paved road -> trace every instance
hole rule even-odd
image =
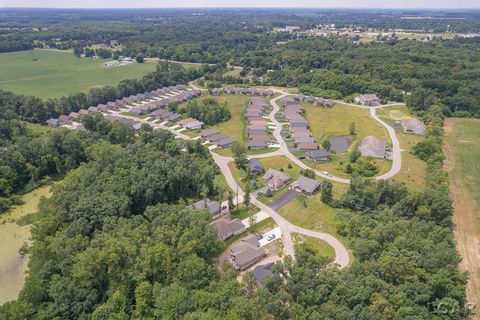
[[[282,127],[282,123],[278,122],[275,118],[276,113],[278,112],[280,108],[277,103],[278,100],[288,95],[288,93],[284,92],[280,95],[270,100],[270,104],[272,105],[273,109],[269,115],[270,119],[277,126],[273,132],[273,135],[280,145],[280,153],[281,153],[303,169],[311,169],[315,172],[316,175],[337,182],[348,184],[350,183],[350,179],[342,178],[331,175],[326,175],[320,171],[312,169],[296,157],[289,150],[286,143],[281,135]],[[382,120],[376,115],[376,109],[396,105],[403,105],[402,103],[398,103],[383,105],[375,107],[370,107],[341,102],[347,105],[363,109],[370,109],[370,116],[386,128],[392,142],[392,166],[389,171],[382,175],[375,177],[378,180],[391,178],[397,174],[401,169],[401,160],[402,162],[400,145],[394,129]]]
[[[296,191],[293,190],[289,190],[286,192],[276,200],[272,203],[271,202],[270,207],[274,210],[278,210],[285,205],[291,201],[296,198],[299,193]]]

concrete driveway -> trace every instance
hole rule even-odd
[[[267,213],[263,211],[260,211],[254,215],[253,216],[253,223],[255,224],[260,222],[270,217]],[[245,226],[247,228],[251,227],[250,226],[250,218],[246,218],[241,221]]]
[[[276,211],[291,201],[296,198],[296,197],[299,193],[297,191],[291,190],[289,190],[281,196],[270,205],[271,208]]]
[[[262,247],[276,240],[281,238],[282,234],[280,227],[277,227],[273,229],[266,232],[262,234],[263,236],[263,238],[259,240],[260,244],[261,248]]]

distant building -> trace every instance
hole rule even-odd
[[[379,97],[378,98],[376,94],[365,94],[358,96],[354,99],[358,104],[368,106],[377,106],[381,104],[381,101]]]

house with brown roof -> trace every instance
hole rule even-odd
[[[261,247],[259,242],[254,235],[249,235],[240,241],[240,243],[234,246],[230,250],[230,261],[234,267],[238,270],[243,270],[254,264],[259,261],[265,257],[265,250]]]
[[[58,117],[58,121],[60,125],[71,124],[73,120],[73,118],[67,115],[61,115]]]
[[[299,143],[297,146],[298,150],[301,151],[317,150],[319,149],[319,145],[315,142],[305,142],[303,143]]]
[[[232,219],[229,217],[222,217],[214,221],[209,224],[212,228],[216,230],[218,235],[218,238],[223,241],[229,238],[240,234],[246,231],[245,225],[238,219]]]
[[[281,188],[291,180],[291,177],[287,174],[285,173],[272,168],[269,168],[266,173],[263,177],[267,186],[272,190],[276,190]]]
[[[200,134],[201,138],[203,138],[204,139],[209,137],[210,136],[220,133],[219,130],[212,128],[214,129],[209,129],[201,131]]]

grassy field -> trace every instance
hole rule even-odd
[[[108,85],[114,86],[124,79],[133,79],[140,78],[150,72],[155,70],[155,63],[132,64],[128,66],[106,68],[100,66],[107,60],[84,58],[76,58],[71,51],[35,50],[29,51],[0,53],[0,89],[13,91],[19,93],[33,95],[43,98],[57,97],[71,93],[88,91],[90,88]]]
[[[450,183],[450,194],[454,204],[454,211],[453,222],[455,226],[454,231],[458,251],[462,258],[460,269],[469,273],[469,280],[467,286],[467,300],[478,306],[480,302],[480,258],[478,251],[478,243],[480,243],[480,125],[479,119],[461,119],[447,118],[445,122],[445,139],[444,150],[446,158],[445,165],[449,173]]]
[[[240,78],[240,73],[242,70],[242,68],[233,68],[233,69],[228,71],[223,74],[223,76],[230,76]]]
[[[22,196],[24,204],[14,207],[9,211],[0,216],[0,289],[0,304],[12,300],[16,299],[24,283],[24,273],[27,269],[28,258],[20,256],[19,250],[24,243],[29,241],[30,235],[30,225],[20,225],[16,223],[22,218],[35,212],[40,199],[51,195],[50,186],[44,186]]]
[[[315,238],[303,235],[296,233],[292,233],[292,237],[295,244],[296,245],[300,244],[304,244],[313,249],[316,253],[320,255],[328,258],[332,260],[332,262],[335,257],[335,252],[333,248],[329,244],[322,240]]]
[[[349,136],[349,123],[355,122],[357,134],[353,136],[350,146],[349,151],[344,154],[331,154],[331,161],[304,161],[307,165],[318,170],[326,171],[336,176],[347,178],[351,176],[344,171],[345,167],[349,161],[349,153],[356,149],[364,137],[371,135],[384,139],[389,143],[391,142],[387,131],[384,127],[371,118],[368,110],[354,107],[342,104],[337,104],[332,108],[322,108],[309,103],[303,103],[307,119],[311,128],[312,133],[319,143],[333,135],[340,136]],[[374,162],[379,169],[379,174],[387,172],[391,166],[391,162],[375,158]]]
[[[412,134],[396,133],[399,140],[402,151],[402,170],[390,180],[402,182],[414,189],[419,191],[423,189],[425,181],[426,172],[425,170],[426,166],[425,162],[419,159],[411,153],[412,148],[418,143],[426,139],[422,136]]]

